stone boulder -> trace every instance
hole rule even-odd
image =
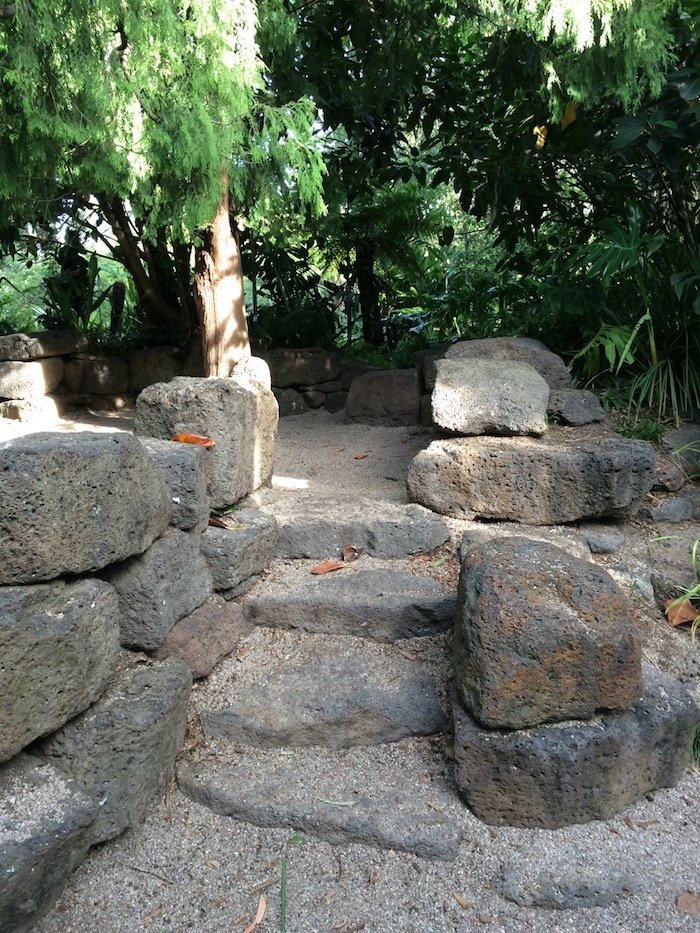
[[[487,541],[466,554],[461,570],[455,638],[455,682],[464,706],[481,725],[493,728],[521,729],[553,721],[590,718],[599,710],[631,708],[643,693],[641,669],[641,634],[630,621],[629,601],[607,572],[550,544],[517,537]]]
[[[306,386],[338,379],[343,365],[342,356],[337,352],[316,348],[294,349],[288,348],[280,348],[261,352],[260,356],[268,363],[271,373],[273,386],[280,388],[287,388],[293,386]]]
[[[191,673],[183,661],[173,660],[138,664],[123,671],[100,701],[43,743],[42,752],[61,773],[75,782],[99,807],[98,817],[91,829],[91,843],[95,844],[112,838],[142,821],[154,796],[162,792],[173,775],[174,760],[183,743],[187,725],[187,711],[191,685]]]
[[[57,421],[65,411],[66,407],[64,400],[59,396],[37,396],[30,398],[8,400],[0,403],[0,417],[27,423],[34,423],[45,424]]]
[[[171,529],[142,555],[106,569],[105,576],[116,590],[119,599],[121,642],[125,647],[146,650],[158,649],[176,622],[196,609],[211,595],[213,588],[212,575],[200,550],[199,535]]]
[[[605,412],[598,397],[593,393],[586,390],[564,389],[553,389],[550,394],[547,410],[548,415],[554,420],[565,425],[578,426],[600,422],[605,419]]]
[[[461,438],[434,441],[412,461],[407,474],[409,498],[439,513],[458,518],[514,521],[531,524],[562,524],[592,518],[628,518],[637,512],[653,482],[655,463],[654,449],[650,443],[603,436],[596,440],[577,441],[559,437],[554,431],[544,439]]]
[[[418,372],[412,368],[405,370],[381,370],[371,371],[359,376],[352,382],[345,404],[345,411],[350,420],[371,425],[412,425],[420,423],[420,405],[421,391]]]
[[[71,331],[51,331],[24,334],[18,333],[0,337],[0,360],[25,361],[32,361],[48,357],[62,356],[76,352],[85,343],[84,338],[80,337]]]
[[[644,667],[645,693],[631,710],[609,713],[590,721],[572,721],[512,732],[481,728],[455,699],[453,706],[455,729],[455,777],[460,794],[479,819],[494,825],[552,829],[573,824],[609,819],[648,792],[675,785],[691,763],[691,749],[699,714],[692,697],[677,681],[653,668]]]
[[[129,391],[129,367],[126,361],[118,357],[101,356],[90,354],[83,354],[65,363],[64,389],[70,394],[84,394],[102,396],[120,395]]]
[[[3,479],[0,490],[0,584],[43,582],[66,573],[82,573],[98,569],[144,551],[167,528],[171,510],[168,492],[158,469],[151,461],[138,440],[128,434],[79,432],[74,435],[56,432],[32,434],[0,443],[0,469]]]
[[[438,361],[436,379],[431,401],[433,421],[441,428],[454,433],[466,435],[543,435],[547,429],[546,414],[550,391],[546,382],[530,364],[506,361],[447,359]]]
[[[115,591],[102,581],[86,580],[75,583],[57,583],[0,588],[0,653],[4,673],[0,680],[0,762],[10,758],[35,739],[59,727],[99,698],[117,666],[119,655],[119,608]]]
[[[128,360],[129,388],[131,392],[137,393],[152,384],[169,381],[181,372],[184,364],[184,352],[176,347],[161,346],[146,348],[134,352]]]
[[[217,508],[236,502],[259,487],[270,482],[274,459],[274,442],[278,419],[278,405],[272,393],[263,383],[246,377],[230,378],[202,378],[177,377],[168,383],[150,386],[139,395],[136,404],[135,433],[169,440],[176,433],[191,432],[208,436],[214,440],[216,446],[210,450],[213,463],[208,492],[212,507]]]
[[[568,388],[570,384],[570,375],[565,363],[560,357],[553,353],[541,342],[535,339],[514,337],[499,337],[457,342],[445,351],[445,358],[453,360],[460,359],[522,362],[532,365],[552,389]]]
[[[278,527],[274,517],[258,509],[244,508],[229,514],[226,528],[208,527],[201,540],[201,550],[213,575],[213,583],[215,591],[226,593],[227,598],[236,595],[251,579],[269,565],[274,557],[278,539]]]
[[[27,362],[8,361],[0,363],[0,398],[7,399],[27,399],[45,395],[51,393],[63,379],[64,371],[64,365],[62,359],[58,357],[48,357],[48,358]]]
[[[71,874],[85,857],[91,845],[92,831],[99,807],[97,802],[64,778],[56,768],[22,754],[0,768],[0,923],[0,929],[5,933],[23,933],[32,929],[39,919],[50,909]]]
[[[202,532],[207,527],[210,513],[209,498],[207,492],[208,479],[211,472],[212,460],[209,451],[197,445],[174,442],[144,437],[141,442],[149,457],[158,468],[169,491],[172,508],[170,523],[175,527],[184,530],[196,529]]]
[[[310,406],[305,397],[307,393],[303,394],[295,389],[291,388],[275,388],[273,391],[279,407],[279,413],[280,417],[287,417],[291,415],[305,414],[309,410]]]

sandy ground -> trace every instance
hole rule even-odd
[[[108,933],[215,931],[314,933],[365,931],[375,933],[488,930],[509,932],[572,931],[631,933],[700,930],[700,772],[690,769],[677,788],[655,792],[612,819],[553,831],[489,827],[474,817],[455,795],[445,738],[406,740],[388,747],[348,749],[343,760],[359,786],[372,787],[386,773],[406,787],[432,787],[449,797],[448,813],[463,828],[464,840],[454,863],[361,845],[332,845],[290,829],[263,829],[218,815],[174,790],[169,801],[156,801],[143,825],[95,849],[74,875],[49,915],[35,927],[39,933]],[[281,490],[305,489],[329,497],[336,491],[404,502],[403,476],[407,463],[428,438],[419,431],[351,426],[340,416],[314,413],[281,421],[274,486]],[[498,893],[508,877],[525,901],[555,899],[568,890],[586,900],[592,890],[611,892],[609,904],[564,910],[518,904]],[[312,762],[307,751],[298,760],[311,794],[317,770],[326,780],[338,761],[319,749]],[[113,418],[102,416],[61,425],[61,429],[130,429],[129,413]],[[265,753],[245,753],[252,776],[266,766]],[[454,583],[454,559],[449,555],[434,574]],[[25,432],[26,426],[0,424],[0,437]],[[682,650],[699,651],[687,638]],[[218,749],[205,747],[197,753],[215,755]],[[253,918],[264,906],[264,914],[256,926]],[[663,618],[654,621],[663,634]]]

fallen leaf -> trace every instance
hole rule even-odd
[[[452,891],[451,894],[455,901],[465,910],[471,909],[473,905],[472,902],[467,899],[462,895],[455,891]]]
[[[170,440],[174,442],[191,444],[203,447],[207,449],[213,448],[215,445],[215,441],[209,437],[195,433],[185,432],[173,434]]]
[[[337,800],[321,798],[318,798],[319,801],[323,803],[335,806],[351,807],[356,805],[357,801],[353,800]]]
[[[225,529],[228,529],[228,527],[222,520],[215,516],[211,515],[208,521],[209,526]]]
[[[356,454],[354,457],[355,460],[363,460],[368,458],[368,454],[364,453],[360,454]]]
[[[629,829],[634,829],[634,824],[630,818],[626,816],[622,820]]]
[[[443,557],[431,562],[427,565],[432,568],[438,568],[442,566],[446,563],[447,558]]]
[[[676,901],[676,909],[694,916],[700,917],[700,896],[690,891],[683,891],[678,897]]]
[[[359,549],[355,546],[348,546],[343,549],[342,554],[342,558],[345,563],[349,563],[356,560],[359,556]]]
[[[341,569],[346,565],[338,560],[327,560],[321,562],[313,567],[310,572],[317,575],[324,574]]]
[[[263,919],[267,906],[265,897],[261,893],[257,911],[252,923],[244,929],[244,933],[253,933],[260,925]]]
[[[368,884],[375,884],[378,879],[378,875],[375,867],[373,865],[370,869],[368,876]]]
[[[692,604],[690,600],[686,599],[682,601],[672,600],[666,600],[664,604],[669,623],[674,627],[685,623],[694,623],[697,618],[700,617],[700,611]]]

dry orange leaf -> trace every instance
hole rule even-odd
[[[700,896],[690,891],[685,891],[679,895],[676,902],[676,909],[700,918]]]
[[[455,900],[463,909],[467,910],[471,909],[473,905],[472,902],[467,899],[462,895],[455,891],[452,891],[451,894]]]
[[[355,546],[348,546],[343,549],[342,554],[342,558],[345,563],[349,563],[355,560],[359,557],[359,549]]]
[[[355,461],[356,460],[363,460],[368,458],[368,454],[364,453],[360,454],[358,454],[354,456]]]
[[[323,561],[313,567],[310,572],[317,575],[328,573],[337,570],[342,569],[346,564],[336,560],[326,560],[328,561]]]
[[[215,447],[215,441],[209,437],[203,435],[187,432],[175,433],[171,438],[171,441],[196,445],[209,449]]]
[[[666,600],[664,604],[669,622],[672,626],[677,626],[686,623],[694,623],[697,618],[700,617],[700,613],[687,598],[681,602],[677,602],[674,600]]]
[[[208,522],[209,526],[226,529],[229,527],[220,519],[214,515],[210,515]]]
[[[266,906],[267,906],[265,897],[261,894],[256,914],[251,924],[246,927],[243,933],[253,933],[260,926],[266,911]]]

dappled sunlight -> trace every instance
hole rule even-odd
[[[282,490],[304,490],[310,488],[310,484],[308,480],[274,474],[272,477],[272,488]]]

